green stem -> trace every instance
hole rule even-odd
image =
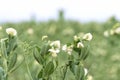
[[[29,67],[27,61],[25,60],[26,67],[28,72],[28,74],[31,80],[33,80]]]
[[[7,60],[4,56],[3,62],[4,60],[3,64],[4,64],[5,76],[4,75],[5,80],[8,80],[8,67]]]
[[[63,72],[64,76],[63,74],[63,80],[65,80],[66,75],[68,67],[66,64],[65,69],[63,69],[64,71],[63,70],[64,74]]]

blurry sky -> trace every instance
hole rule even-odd
[[[52,19],[50,18],[56,19],[57,17],[58,12],[56,12],[60,9],[63,9],[65,11],[65,15],[66,19],[71,19],[83,21],[92,21],[90,20],[104,21],[108,18],[113,15],[120,19],[120,0],[0,0],[0,22],[9,21],[15,21],[29,20],[31,15],[36,15],[37,20],[45,20]]]

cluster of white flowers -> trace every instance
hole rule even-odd
[[[7,28],[6,31],[7,34],[12,36],[16,36],[17,35],[17,31],[13,28]]]
[[[67,52],[70,56],[73,50],[73,45],[67,46],[68,45],[64,45],[62,48],[62,50],[66,52]]]
[[[84,45],[81,40],[91,41],[92,39],[92,34],[90,33],[86,33],[86,35],[85,33],[81,39],[80,37],[75,35],[73,38],[74,38],[74,41],[78,44],[74,45],[71,45],[67,46],[69,45],[64,45],[62,48],[62,50],[66,52],[67,52],[70,56],[73,50],[73,48],[74,46],[81,49],[82,48],[84,48]]]
[[[114,30],[110,29],[112,30],[107,31],[109,30],[104,31],[104,35],[105,37],[109,37],[110,35],[114,35],[115,34]]]
[[[87,33],[83,35],[82,33],[83,36],[82,39],[84,40],[91,41],[93,37],[91,33]],[[74,37],[74,41],[77,41],[81,38],[75,35]]]
[[[109,30],[104,31],[104,35],[105,37],[109,37],[110,35],[119,34],[120,34],[120,27],[117,27],[117,28]]]
[[[52,56],[55,57],[58,55],[56,54],[60,52],[60,41],[58,40],[56,41],[51,42],[50,46],[51,48],[49,50],[50,53],[52,53]]]

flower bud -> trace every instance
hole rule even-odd
[[[42,40],[44,40],[48,38],[48,36],[42,36]]]

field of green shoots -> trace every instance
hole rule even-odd
[[[79,22],[75,20],[65,20],[63,16],[59,16],[58,20],[52,20],[37,22],[34,20],[21,22],[15,23],[5,22],[7,23],[2,23],[0,29],[0,39],[6,38],[8,36],[6,32],[6,29],[11,27],[15,29],[17,32],[17,36],[18,46],[15,51],[16,54],[17,52],[18,58],[17,56],[17,61],[16,65],[18,65],[16,69],[11,73],[9,74],[8,79],[9,80],[33,80],[38,80],[34,78],[33,77],[37,75],[41,68],[37,61],[35,59],[33,55],[34,46],[43,44],[42,43],[42,36],[48,36],[48,39],[52,41],[59,40],[61,41],[61,45],[63,45],[69,42],[72,42],[73,40],[73,36],[77,35],[81,35],[87,33],[91,33],[93,37],[89,45],[90,46],[89,50],[89,54],[87,58],[84,63],[85,68],[89,69],[88,70],[88,75],[92,78],[86,80],[120,80],[120,34],[114,35],[114,32],[113,34],[105,33],[106,29],[107,30],[111,33],[111,29],[115,29],[113,27],[117,25],[119,27],[120,27],[119,22],[115,17],[112,17],[107,20],[108,21],[102,22],[95,22],[95,21],[83,23]],[[72,77],[74,77],[70,71],[69,70],[67,74],[66,75],[66,79],[64,80],[76,80]],[[63,54],[59,57],[64,58],[59,61],[59,64],[62,64],[67,55],[65,54],[64,56]],[[38,79],[40,80],[50,80],[52,79]],[[54,79],[51,80],[58,80],[60,79],[54,78]],[[0,59],[2,57],[0,52]],[[2,63],[2,60],[0,60],[0,63]],[[29,66],[29,71],[28,69]],[[53,73],[56,74],[58,73]],[[30,76],[31,74],[31,78]]]

